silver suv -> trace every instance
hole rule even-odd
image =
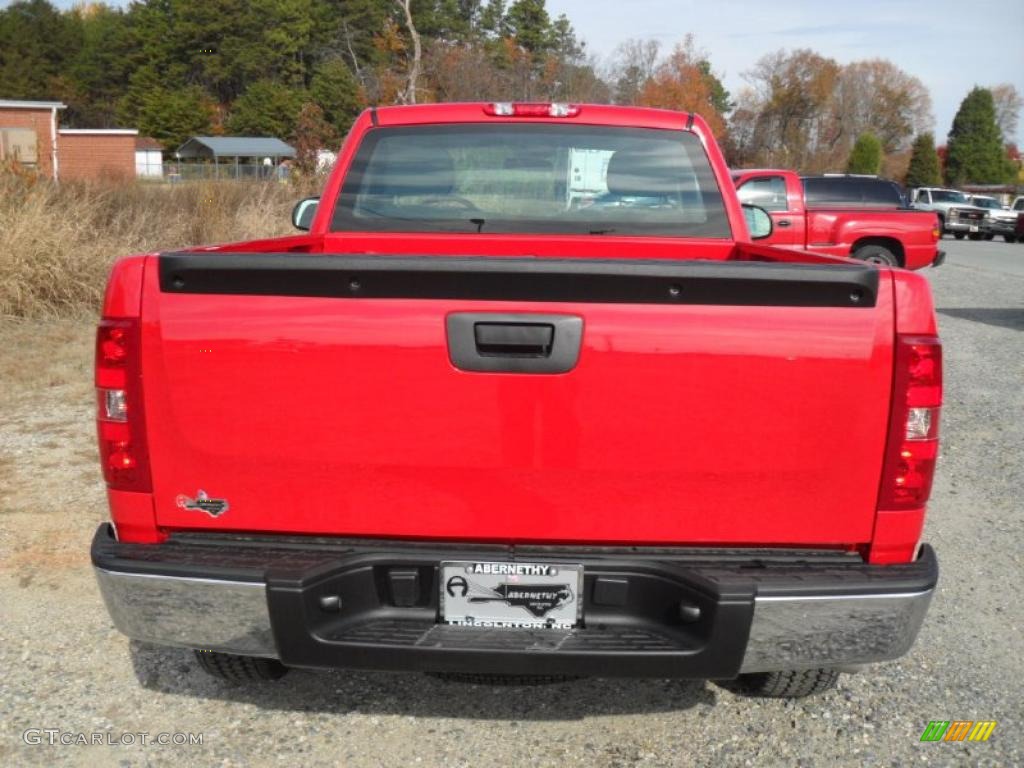
[[[956,190],[941,188],[916,188],[911,191],[911,207],[916,209],[935,212],[938,216],[943,233],[951,233],[958,239],[963,239],[966,235],[975,240],[984,238],[985,228],[986,210],[970,204],[966,195]]]

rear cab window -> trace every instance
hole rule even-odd
[[[665,130],[536,123],[469,124],[381,127],[367,133],[349,169],[332,216],[331,231],[510,233],[677,236],[728,239],[731,233],[721,193],[699,138],[692,133]]]

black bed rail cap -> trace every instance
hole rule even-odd
[[[869,264],[817,264],[688,260],[510,258],[502,257],[375,256],[336,254],[170,252],[159,255],[160,288],[164,293],[312,297],[362,299],[453,299],[507,301],[818,307],[875,307],[880,273]]]

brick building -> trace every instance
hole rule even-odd
[[[60,180],[118,179],[125,180],[134,178],[136,174],[135,155],[135,143],[139,131],[132,129],[58,129],[58,151]]]
[[[67,107],[62,102],[8,100],[0,98],[0,160],[13,160],[46,176],[56,179],[67,179],[134,178],[136,173],[135,158],[135,142],[139,131],[130,129],[59,129],[59,112]]]
[[[59,177],[59,160],[57,152],[58,136],[58,111],[65,109],[66,105],[60,102],[40,101],[24,101],[0,99],[0,160],[13,159],[25,166],[36,169],[45,176]]]

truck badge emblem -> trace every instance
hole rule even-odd
[[[196,510],[205,512],[215,518],[229,510],[228,500],[224,499],[211,498],[204,490],[199,489],[194,499],[182,494],[178,495],[176,499],[176,504],[179,508],[187,510]]]
[[[461,576],[453,576],[448,581],[446,585],[446,591],[450,596],[455,597],[456,588],[461,589],[461,596],[465,597],[469,590],[469,585],[465,578]]]

